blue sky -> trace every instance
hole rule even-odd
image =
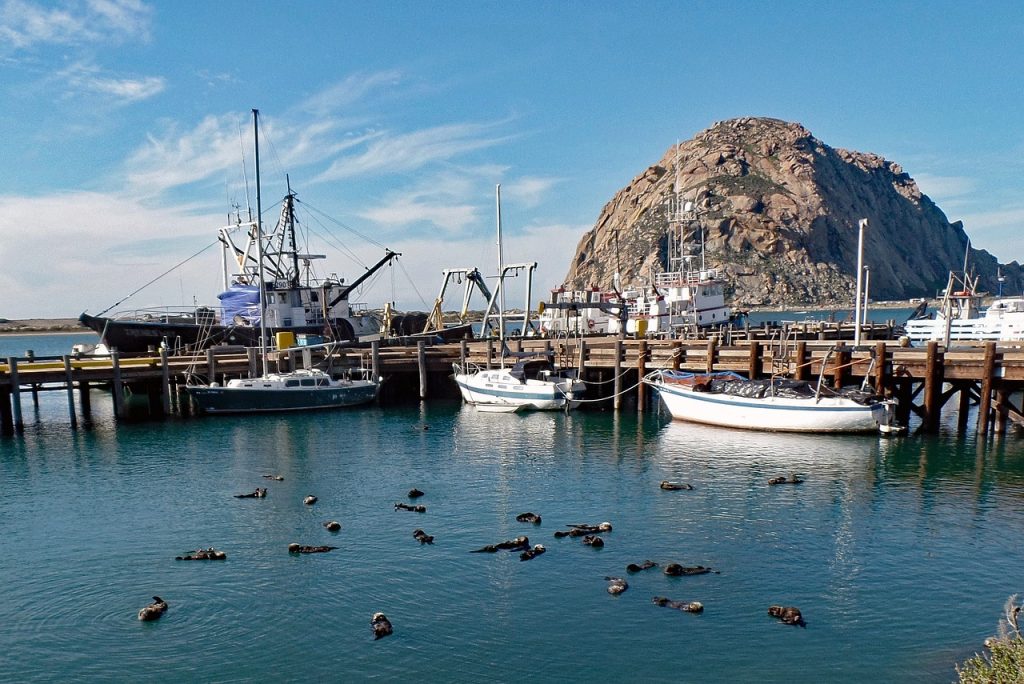
[[[351,254],[312,244],[331,255],[324,271],[352,278],[387,247],[404,253],[400,263],[357,297],[372,307],[391,299],[406,308],[427,309],[446,267],[475,266],[494,272],[494,184],[502,183],[506,262],[539,261],[535,301],[564,277],[579,237],[592,226],[605,202],[668,149],[722,119],[764,115],[801,123],[830,146],[874,153],[900,163],[952,220],[962,220],[974,243],[1005,261],[1024,261],[1024,4],[1009,2],[561,2],[145,2],[141,0],[0,0],[0,287],[5,293],[0,318],[60,317],[100,311],[212,242],[234,203],[245,205],[242,165],[251,166],[250,108],[261,109],[264,206],[283,196],[286,172],[301,200],[355,231],[334,230]],[[213,302],[220,283],[219,257],[213,247],[125,303],[136,307]]]

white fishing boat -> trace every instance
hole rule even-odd
[[[740,429],[789,432],[866,432],[894,430],[894,404],[864,391],[847,390],[836,392],[817,383],[776,378],[761,380],[748,380],[732,372],[697,374],[665,370],[660,370],[646,376],[643,381],[656,390],[661,400],[674,419]]]
[[[936,311],[930,316],[915,318],[907,321],[904,325],[906,337],[913,343],[940,341],[947,345],[951,342],[1016,341],[1024,340],[1024,298],[1019,297],[995,299],[987,308],[983,308],[983,301],[987,293],[978,291],[978,277],[971,277],[968,273],[950,272],[948,282]]]
[[[544,410],[571,409],[578,405],[586,390],[585,383],[578,379],[575,369],[560,368],[554,365],[552,353],[526,354],[513,354],[504,343],[505,321],[503,315],[504,308],[502,300],[506,277],[523,269],[527,274],[526,301],[521,330],[526,331],[531,328],[529,303],[531,295],[532,275],[537,263],[502,265],[500,184],[496,189],[499,277],[484,315],[484,331],[491,330],[496,332],[502,347],[500,367],[495,369],[482,368],[473,363],[453,364],[454,377],[464,400],[481,411],[510,412],[526,409]]]
[[[372,378],[367,371],[360,369],[348,370],[342,378],[334,378],[322,370],[312,369],[299,369],[289,372],[269,373],[267,362],[267,284],[264,269],[264,239],[259,218],[261,211],[258,130],[258,110],[253,110],[257,208],[256,235],[258,270],[258,316],[260,321],[259,340],[262,374],[257,378],[232,379],[222,386],[215,382],[205,385],[188,383],[185,388],[202,413],[257,413],[335,408],[368,403],[376,398],[380,384],[378,378]],[[305,348],[312,350],[315,346],[328,347],[332,345],[314,345]]]
[[[616,292],[602,292],[596,287],[580,290],[574,290],[560,287],[552,290],[548,301],[539,303],[537,320],[540,334],[549,336],[568,335],[598,335],[617,334],[622,328],[621,320],[622,300]]]

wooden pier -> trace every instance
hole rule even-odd
[[[920,420],[918,431],[937,432],[943,409],[956,396],[960,431],[967,430],[968,407],[977,405],[978,432],[1004,432],[1012,421],[1024,425],[1024,406],[1012,402],[1012,396],[1024,390],[1024,345],[987,343],[979,346],[946,349],[934,341],[923,348],[910,348],[891,341],[874,341],[856,348],[844,341],[751,339],[722,344],[717,337],[694,341],[579,337],[552,339],[518,338],[508,342],[512,352],[551,351],[560,365],[576,367],[589,387],[584,407],[647,410],[650,398],[640,378],[652,370],[667,368],[697,372],[730,370],[754,378],[783,375],[805,380],[823,375],[832,386],[866,383],[897,402],[897,419],[907,425],[915,414]],[[170,356],[164,353],[102,357],[10,358],[0,364],[0,435],[11,436],[24,430],[22,404],[27,393],[35,403],[41,390],[66,392],[70,425],[75,426],[90,413],[90,388],[109,387],[118,420],[191,413],[190,399],[184,389],[189,377],[205,382],[257,375],[258,349],[220,347],[196,355]],[[483,368],[500,365],[501,343],[492,339],[433,345],[423,341],[412,345],[351,348],[336,352],[330,360],[334,368],[361,366],[384,378],[380,399],[383,404],[460,396],[451,376],[453,363],[471,363]],[[271,370],[288,370],[325,361],[316,352],[301,347],[269,354]]]

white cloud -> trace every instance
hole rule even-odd
[[[925,173],[915,176],[915,181],[922,192],[940,206],[973,193],[978,185],[977,180],[969,177],[959,176],[948,176],[934,175]]]
[[[402,77],[401,71],[393,70],[364,74],[354,74],[314,95],[309,97],[297,106],[299,110],[317,116],[325,116],[347,108],[359,101],[365,99],[373,90],[400,85]]]
[[[468,204],[447,204],[440,202],[418,200],[411,197],[398,197],[387,204],[362,211],[359,215],[367,219],[386,226],[401,227],[426,221],[449,233],[462,234],[468,226],[478,222],[476,207]]]
[[[148,40],[152,10],[139,0],[89,0],[85,2],[65,1],[56,6],[22,0],[5,0],[0,7],[0,43],[7,46],[1,50],[8,52],[23,50],[39,45],[73,45],[107,43],[120,43],[130,40]]]
[[[415,170],[433,162],[446,161],[465,153],[494,146],[508,141],[508,137],[488,137],[488,133],[496,124],[479,124],[465,123],[443,125],[406,133],[383,132],[373,139],[362,153],[335,160],[316,180],[321,181],[335,180],[377,173],[395,173]]]
[[[6,292],[2,316],[13,318],[77,316],[82,310],[99,311],[215,240],[218,217],[197,215],[180,208],[151,208],[124,196],[103,193],[71,192],[31,198],[0,196],[0,234],[4,234],[3,256],[6,266],[0,270],[0,291]],[[193,293],[207,299],[218,289],[218,262],[215,246],[176,273],[146,289],[130,302],[133,306],[191,304]],[[154,240],[162,248],[154,250]]]
[[[528,208],[536,207],[541,204],[552,188],[562,181],[562,179],[549,177],[532,177],[524,176],[502,185],[503,196]]]
[[[142,100],[157,95],[165,89],[166,83],[162,77],[116,78],[104,75],[98,67],[90,64],[79,62],[59,72],[56,77],[65,81],[74,91],[89,92],[112,96],[123,104]]]

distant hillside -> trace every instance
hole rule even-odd
[[[684,198],[696,202],[698,221],[704,228],[708,265],[724,269],[731,284],[730,299],[736,306],[849,305],[853,298],[857,253],[857,220],[867,217],[871,224],[865,235],[864,263],[869,266],[872,299],[902,299],[932,296],[946,284],[948,270],[961,270],[969,239],[960,222],[952,223],[899,166],[876,155],[832,148],[812,136],[802,125],[766,118],[742,118],[717,123],[688,141],[670,148],[658,163],[646,169],[607,203],[593,229],[583,235],[565,281],[573,288],[593,285],[609,289],[617,267],[624,285],[638,282],[663,268],[667,246],[667,205],[677,179]],[[997,260],[985,250],[970,250],[969,268],[981,276],[982,287],[996,291]],[[1001,266],[1008,283],[1022,283],[1022,266],[1015,262]],[[695,230],[690,240],[696,246],[700,242]]]

